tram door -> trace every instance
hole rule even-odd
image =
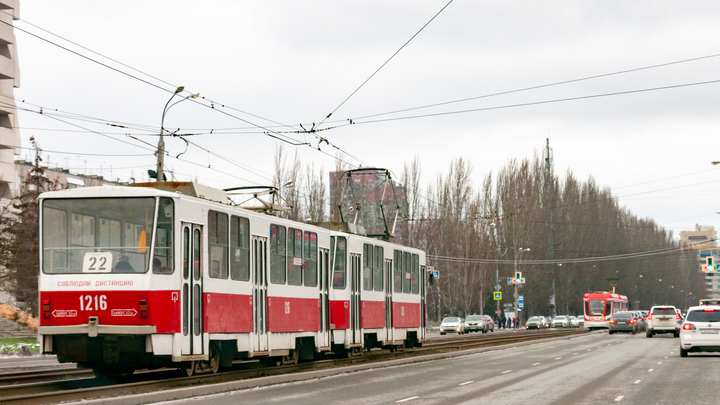
[[[202,285],[203,273],[203,262],[202,251],[203,231],[201,225],[187,223],[183,223],[183,272],[182,305],[183,342],[181,351],[181,355],[196,355],[203,354],[204,345],[203,338],[203,290]]]
[[[392,316],[392,299],[393,287],[392,260],[388,260],[386,259],[384,263],[385,269],[384,273],[385,275],[385,309],[386,341],[392,342],[394,339],[393,333]]]
[[[351,343],[354,344],[358,344],[362,343],[361,336],[361,281],[362,283],[360,268],[360,264],[361,262],[359,254],[351,254],[351,282],[350,313]]]
[[[320,297],[320,331],[322,336],[323,336],[321,344],[324,346],[330,345],[329,334],[329,310],[328,312],[329,304],[329,250],[325,249],[320,249]]]
[[[257,340],[255,351],[265,351],[269,350],[268,346],[267,321],[267,287],[268,283],[267,276],[267,238],[253,236],[252,240],[253,252],[253,331]]]

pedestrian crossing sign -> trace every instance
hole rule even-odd
[[[502,300],[502,292],[498,291],[499,292],[494,292],[494,300]]]

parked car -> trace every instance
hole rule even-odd
[[[464,332],[467,333],[474,332],[478,332],[487,333],[487,327],[485,318],[481,315],[471,315],[467,317],[464,323]]]
[[[614,313],[611,317],[609,323],[609,335],[617,332],[629,332],[635,335],[638,331],[638,324],[637,315],[631,312],[625,311]]]
[[[488,330],[491,332],[493,332],[495,327],[495,325],[494,321],[492,317],[488,315],[482,315],[485,320],[486,325],[488,326]]]
[[[543,322],[540,318],[541,317],[530,317],[526,322],[526,329],[544,329]]]
[[[567,316],[562,315],[558,315],[552,320],[551,325],[551,327],[555,328],[556,327],[560,327],[565,328],[569,327],[569,320]]]
[[[578,328],[579,326],[578,320],[577,317],[573,316],[569,316],[568,318],[570,323],[570,327],[573,328]]]
[[[463,334],[465,333],[464,326],[464,322],[463,318],[457,317],[447,317],[442,320],[440,327],[440,334],[444,335],[447,333],[454,333]]]

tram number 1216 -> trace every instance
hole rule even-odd
[[[97,296],[99,295],[92,296],[88,295],[79,297],[80,301],[80,311],[107,310],[107,297],[104,295]]]

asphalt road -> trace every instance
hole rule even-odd
[[[610,335],[603,333],[569,339],[475,354],[444,360],[346,374],[296,383],[271,386],[179,401],[185,404],[291,403],[296,404],[458,404],[598,404],[620,403],[641,404],[709,404],[718,402],[717,382],[720,378],[720,354],[696,354],[684,359],[679,357],[679,340],[668,336],[657,336],[648,340],[644,335]]]

